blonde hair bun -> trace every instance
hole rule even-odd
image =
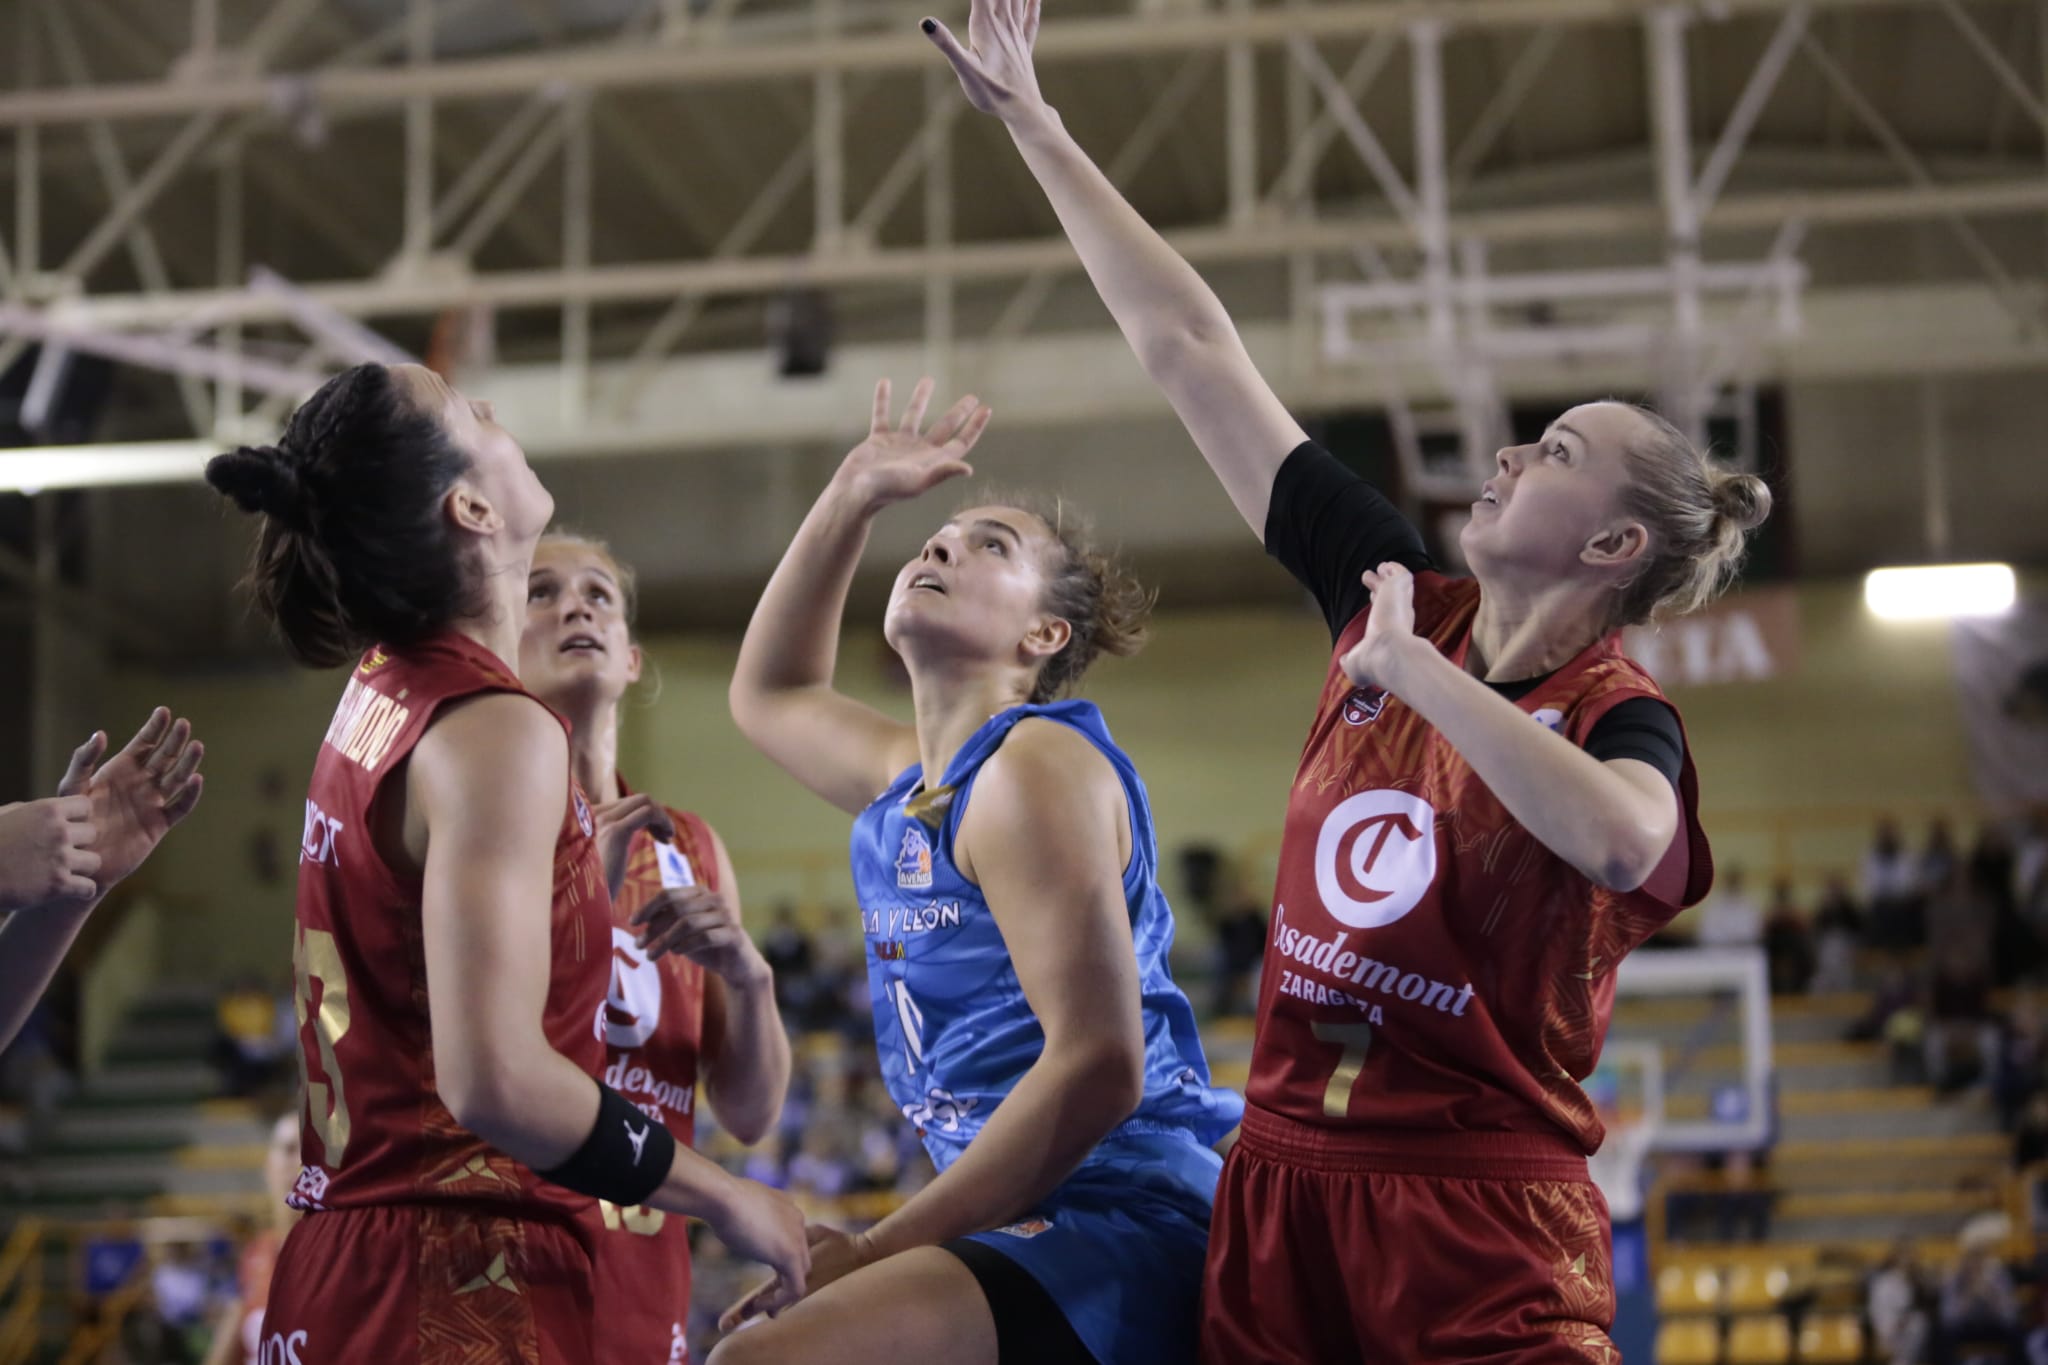
[[[1767,484],[1760,478],[1752,474],[1726,473],[1715,479],[1712,492],[1717,513],[1743,532],[1753,529],[1765,522],[1772,509],[1773,499]]]

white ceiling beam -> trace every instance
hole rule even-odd
[[[745,25],[736,22],[728,33],[684,46],[603,44],[512,56],[365,69],[321,69],[293,76],[228,76],[202,83],[144,82],[102,85],[85,90],[33,89],[0,95],[0,126],[169,117],[207,112],[256,112],[305,99],[326,110],[401,106],[420,97],[455,100],[518,96],[551,82],[590,90],[746,83],[831,72],[914,70],[936,60],[928,41],[915,31],[748,41]],[[1067,19],[1042,31],[1037,48],[1041,65],[1207,48],[1235,42],[1269,46],[1295,40],[1361,38],[1432,20],[1455,32],[1636,21],[1668,0],[1400,0],[1368,4],[1356,1],[1299,8],[1228,9]],[[1714,17],[1780,13],[1796,2],[1818,9],[1860,12],[1925,6],[1935,0],[1715,0]]]
[[[935,273],[960,282],[1014,279],[1042,270],[1072,271],[1079,267],[1064,236],[946,246],[891,248],[833,257],[786,255],[597,266],[580,272],[551,269],[302,284],[306,297],[343,314],[363,318],[434,314],[455,307],[550,309],[572,300],[601,304],[675,298],[679,294],[740,295],[776,293],[791,287],[918,286]],[[2037,176],[1963,184],[1787,191],[1722,197],[1704,222],[1706,230],[1776,230],[1795,217],[1814,226],[2038,213],[2048,209],[2048,179]],[[1382,247],[1413,243],[1412,229],[1397,217],[1375,216],[1257,223],[1243,228],[1207,227],[1168,233],[1177,250],[1200,266],[1275,260],[1297,251],[1351,252],[1362,243]],[[1453,233],[1498,244],[1608,237],[1658,237],[1666,226],[1658,205],[1624,200],[1455,214]],[[197,311],[220,322],[286,320],[278,300],[240,291],[188,290],[159,295],[96,295],[67,301],[66,317],[101,327],[174,326]]]
[[[465,393],[490,401],[533,459],[551,461],[626,455],[721,454],[756,446],[848,439],[877,374],[914,375],[927,360],[920,341],[838,347],[829,374],[800,382],[780,381],[759,349],[702,354],[666,361],[642,406],[629,414],[598,406],[577,423],[563,419],[552,365],[502,366],[464,380]],[[1790,383],[2036,369],[2048,364],[2048,341],[2018,335],[1985,290],[1973,282],[1810,291],[1803,297],[1801,336],[1756,357],[1756,377]],[[1013,339],[1002,350],[999,365],[981,367],[977,389],[1003,416],[1004,429],[1171,416],[1165,404],[1112,328]],[[1358,368],[1294,360],[1286,324],[1259,322],[1242,328],[1247,347],[1282,399],[1298,412],[1379,408],[1385,379],[1416,402],[1444,399],[1439,375],[1419,344],[1389,364]],[[0,487],[17,487],[32,474],[38,487],[196,480],[215,442],[166,442],[146,446],[41,448],[32,467],[23,452],[0,451]],[[1496,374],[1500,394],[1517,400],[1639,390],[1651,379],[1652,356],[1503,360]],[[1732,297],[1708,303],[1708,321],[1716,325],[1741,319],[1748,300]],[[1389,316],[1380,334],[1389,344],[1419,337],[1413,322]],[[960,365],[979,365],[989,342],[965,339],[955,347]],[[1645,297],[1640,314],[1624,309],[1617,318],[1653,320],[1665,303]],[[627,361],[593,366],[596,383],[616,382]]]

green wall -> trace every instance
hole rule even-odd
[[[1930,808],[1966,809],[1972,799],[1946,632],[1939,626],[1889,626],[1869,618],[1853,581],[1800,590],[1802,653],[1796,672],[1771,681],[1677,692],[1698,758],[1707,820],[1723,864],[1740,861],[1759,873],[1788,858],[1804,880],[1859,857],[1874,807],[1893,808],[1911,821]],[[1327,635],[1307,609],[1164,614],[1142,656],[1099,664],[1088,689],[1147,778],[1168,862],[1179,845],[1201,839],[1246,852],[1268,873],[1289,782],[1326,659]],[[252,676],[119,679],[107,728],[121,734],[159,700],[190,714],[208,746],[208,789],[202,809],[142,874],[165,904],[164,971],[175,978],[210,979],[249,969],[279,973],[288,956],[291,880],[311,759],[340,690],[341,676],[279,671]],[[845,907],[845,817],[798,788],[753,752],[730,724],[723,697],[737,641],[726,636],[652,639],[650,679],[630,703],[622,742],[628,774],[637,784],[704,813],[728,839],[755,917],[785,896],[815,910]],[[866,624],[846,637],[840,674],[847,690],[907,717],[909,697],[888,684],[878,626]],[[265,887],[252,874],[251,844],[266,832],[281,854],[283,879]],[[283,795],[264,796],[264,773],[275,772]]]

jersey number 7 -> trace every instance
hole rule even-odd
[[[1373,1026],[1368,1022],[1341,1023],[1319,1020],[1312,1023],[1313,1034],[1320,1042],[1340,1044],[1342,1051],[1325,1091],[1324,1108],[1326,1117],[1343,1118],[1347,1116],[1351,1097],[1361,1074],[1373,1037]]]

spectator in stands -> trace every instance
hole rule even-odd
[[[1870,1279],[1866,1291],[1866,1313],[1871,1326],[1875,1358],[1884,1365],[1919,1365],[1929,1335],[1930,1319],[1925,1306],[1929,1297],[1925,1275],[1917,1262],[1911,1240],[1901,1239]]]
[[[2007,1015],[1997,1058],[1996,1073],[1992,1079],[1994,1100],[1997,1104],[2001,1129],[2009,1132],[2015,1131],[2025,1107],[2042,1088],[2045,1058],[2044,1041],[2039,1012],[2031,998],[2022,996]]]
[[[1961,861],[1950,821],[1944,816],[1936,816],[1929,824],[1927,841],[1918,861],[1917,878],[1922,891],[1928,891],[1946,884],[1959,867]]]
[[[1855,954],[1862,937],[1861,917],[1845,879],[1839,874],[1830,874],[1814,917],[1816,967],[1809,988],[1814,993],[1846,992],[1855,989]]]
[[[1225,894],[1219,899],[1214,923],[1216,938],[1216,969],[1211,1011],[1214,1016],[1249,1015],[1256,1011],[1258,976],[1263,960],[1268,924],[1262,903],[1246,889],[1240,876],[1233,872],[1226,883]]]
[[[2048,1094],[2037,1091],[2026,1102],[2014,1131],[2013,1148],[2013,1164],[2016,1172],[2048,1160]]]
[[[59,786],[55,809],[40,801],[0,808],[0,826],[12,827],[15,844],[0,843],[0,881],[15,883],[0,902],[0,1049],[12,1041],[93,909],[112,887],[136,870],[172,828],[189,814],[201,798],[203,746],[192,739],[190,723],[160,707],[120,752],[102,764],[108,741],[104,732],[96,732],[75,752]],[[28,810],[45,837],[20,844],[22,818],[9,813]],[[62,827],[53,832],[47,824],[54,814]],[[61,860],[61,876],[52,869]]]
[[[1804,993],[1815,970],[1815,950],[1813,936],[1805,916],[1795,903],[1790,881],[1781,878],[1774,885],[1772,906],[1763,926],[1763,942],[1768,962],[1770,988],[1773,995],[1790,995]]]
[[[786,1015],[799,1014],[808,1005],[815,954],[812,940],[798,922],[794,906],[786,901],[776,904],[771,929],[762,941],[762,954],[774,973],[778,1006]]]
[[[1990,1086],[2000,1049],[2001,1031],[1991,1007],[1991,982],[1986,954],[1975,944],[1961,942],[1937,947],[1924,1043],[1927,1081],[1945,1094],[1963,1089],[1975,1082]]]
[[[1983,825],[1968,864],[1968,880],[1976,895],[1990,906],[1992,917],[1992,958],[1994,983],[2004,988],[2033,973],[2042,959],[2041,942],[2023,913],[2018,892],[2017,851],[2003,829],[1993,822]]]
[[[230,986],[217,1003],[214,1054],[226,1093],[244,1098],[270,1087],[279,1077],[285,1062],[294,1055],[297,1034],[280,1028],[279,997],[264,988],[259,978],[247,975]]]
[[[1866,928],[1871,946],[1888,949],[1904,948],[1919,941],[1920,883],[1916,867],[1904,847],[1896,822],[1887,817],[1878,823],[1873,846],[1865,856],[1862,875],[1862,896],[1868,912]]]
[[[1698,941],[1701,946],[1716,947],[1752,946],[1761,942],[1763,933],[1763,913],[1755,899],[1747,893],[1745,872],[1740,866],[1732,866],[1722,874],[1713,894],[1700,911]]]
[[[1905,966],[1895,964],[1887,969],[1871,998],[1870,1006],[1846,1034],[1848,1042],[1882,1041],[1888,1044],[1892,1084],[1903,1085],[1922,1079],[1925,1013],[1923,984]]]
[[[855,1185],[855,1176],[845,1122],[836,1120],[828,1123],[815,1123],[803,1134],[799,1149],[788,1166],[788,1187],[793,1194],[826,1200],[835,1199],[849,1192]]]
[[[2024,910],[2048,910],[2048,806],[2038,806],[2031,812],[2015,853],[2015,892]]]
[[[1994,1227],[1975,1224],[1965,1229],[1957,1261],[1942,1289],[1934,1338],[1933,1359],[1937,1365],[1982,1355],[1980,1347],[2001,1347],[2008,1359],[2018,1359],[2024,1349],[2018,1300],[2013,1278],[1997,1253],[2000,1234]]]

